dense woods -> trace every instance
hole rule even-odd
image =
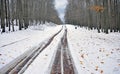
[[[33,23],[45,23],[45,21],[50,22],[52,22],[58,24],[62,23],[59,17],[58,18],[58,14],[56,10],[55,9],[54,4],[54,0],[0,0],[0,18],[1,32],[5,32],[6,27],[10,28],[9,29],[9,31],[14,31],[14,26],[17,26],[15,25],[19,26],[19,30],[21,30],[23,27],[24,29],[28,28],[29,25],[33,25]]]
[[[120,31],[120,0],[68,0],[68,4],[66,9],[65,18],[65,22],[68,24],[72,24],[82,26],[89,27],[87,28],[92,29],[94,28],[98,30],[98,32],[102,32],[100,31],[107,33],[108,33],[109,29],[111,33],[112,32],[114,32],[112,31],[116,32]]]

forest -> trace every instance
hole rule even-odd
[[[116,32],[120,31],[120,0],[68,0],[68,4],[66,9],[65,18],[65,23],[70,24],[72,24],[82,26],[89,27],[87,28],[92,29],[94,28],[98,30],[98,32],[102,32],[100,31],[107,33],[109,32],[107,31],[114,32],[112,31]]]
[[[98,31],[98,33],[103,32],[107,33],[110,32],[119,32],[120,30],[120,0],[67,0],[68,2],[67,6],[65,10],[65,17],[64,15],[65,20],[65,24],[69,24],[87,27],[89,29],[97,29]],[[4,31],[5,33],[5,28],[8,27],[9,29],[9,31],[14,31],[14,26],[19,26],[19,30],[21,30],[23,27],[24,29],[28,28],[29,25],[36,25],[32,23],[45,23],[45,21],[50,22],[52,22],[57,24],[61,24],[64,22],[62,22],[56,9],[55,8],[55,0],[19,0],[0,0],[0,26],[2,34]]]
[[[24,29],[28,28],[29,25],[33,25],[33,23],[45,23],[45,21],[49,22],[53,22],[57,24],[61,24],[62,22],[58,15],[58,14],[54,6],[54,0],[0,0],[0,18],[1,32],[5,32],[5,28],[8,27],[9,29],[9,31],[14,31],[14,26],[17,26],[15,25],[19,26],[19,30],[21,30],[23,27]]]

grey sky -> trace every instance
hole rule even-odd
[[[55,0],[55,6],[58,11],[60,17],[64,22],[64,16],[65,12],[64,14],[67,3],[67,0]]]

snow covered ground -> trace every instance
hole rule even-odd
[[[75,26],[69,25],[67,25],[68,33],[68,42],[70,51],[76,67],[78,74],[120,74],[120,33],[112,33],[108,34],[102,33],[97,33],[97,30],[90,30],[92,31],[87,30],[84,28],[79,28],[75,29]],[[49,27],[45,28],[42,32],[38,27],[33,27],[26,30],[18,31],[10,33],[8,33],[0,34],[0,69],[7,64],[22,54],[26,51],[30,49],[35,46],[44,41],[60,30],[62,26],[51,26],[53,27]],[[53,60],[54,60],[55,55],[60,39],[63,35],[64,30],[62,30],[62,32],[55,37],[50,45],[43,51],[40,54],[32,63],[27,69],[24,73],[25,74],[47,74],[50,72]]]
[[[111,33],[109,34],[99,33],[98,34],[96,30],[93,30],[89,31],[84,28],[81,28],[75,29],[75,27],[70,25],[67,25],[68,31],[68,41],[70,50],[74,60],[74,62],[76,65],[78,72],[78,74],[120,74],[120,33]]]
[[[13,60],[17,57],[24,53],[26,51],[37,45],[43,41],[44,41],[50,37],[61,29],[61,26],[54,26],[50,27],[46,27],[45,30],[41,31],[41,30],[31,28],[26,30],[19,31],[8,33],[0,34],[0,68],[1,68]]]

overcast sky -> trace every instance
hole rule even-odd
[[[64,16],[65,12],[64,14],[67,3],[67,0],[55,0],[55,6],[58,11],[59,15],[62,20],[64,20]]]

